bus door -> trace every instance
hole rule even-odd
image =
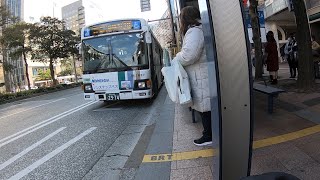
[[[146,33],[146,39],[150,38],[150,40],[148,44],[148,40],[146,40],[147,44],[148,55],[149,61],[150,70],[152,83],[152,90],[154,94],[156,94],[158,89],[156,86],[158,85],[158,83],[156,78],[157,70],[156,72],[156,67],[157,61],[156,63],[156,58],[155,58],[157,54],[155,51],[156,51],[156,42],[154,38],[155,37],[152,37],[151,33],[150,33]],[[149,37],[148,38],[148,34],[151,36]]]

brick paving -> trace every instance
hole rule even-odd
[[[276,136],[282,135],[300,130],[317,125],[317,118],[320,121],[320,92],[306,93],[288,92],[280,95],[275,102],[274,114],[267,114],[267,96],[259,93],[254,93],[254,141]],[[286,172],[294,175],[301,179],[309,180],[320,179],[320,132],[315,134],[278,144],[253,150],[251,174],[254,175],[269,172]],[[173,153],[180,152],[201,150],[210,148],[212,147],[198,147],[193,144],[193,140],[201,136],[202,130],[202,122],[192,123],[191,112],[185,107],[176,104],[175,111],[173,143]],[[171,180],[208,179],[216,179],[216,174],[214,171],[213,157],[178,161],[171,162]],[[287,64],[281,64],[279,72],[279,86],[283,83],[289,81],[296,81],[288,79],[289,75]],[[307,116],[299,116],[298,112],[302,110],[312,114],[315,120],[311,121]],[[320,83],[318,79],[316,83]]]

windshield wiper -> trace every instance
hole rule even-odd
[[[94,68],[93,73],[95,73],[99,70],[100,70],[101,65],[106,61],[106,59],[109,57],[110,60],[110,54],[105,54],[104,55],[108,57],[104,58],[101,58],[100,61],[96,67]]]
[[[94,68],[93,73],[96,73],[98,71],[102,64],[102,60],[100,60],[99,64]]]
[[[123,66],[124,64],[124,67],[131,70],[132,68],[125,63],[118,57],[114,54],[111,55],[114,57],[116,58],[114,59],[117,59]],[[114,58],[112,58],[112,59],[113,59]]]

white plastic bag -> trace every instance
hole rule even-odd
[[[177,97],[177,85],[176,78],[175,67],[173,66],[169,66],[167,67],[163,67],[161,70],[162,73],[164,77],[165,86],[167,90],[169,97],[172,101],[176,103],[178,98]]]
[[[180,65],[179,61],[174,61],[173,66],[175,67],[176,77],[177,87],[179,98],[179,103],[182,105],[190,105],[192,104],[191,89],[187,72],[185,70],[181,64]]]
[[[182,104],[183,105],[190,105],[192,104],[191,89],[188,76],[182,65],[178,62],[178,61],[174,60],[171,62],[171,66],[167,67],[163,67],[161,71],[164,77],[165,84],[168,94],[170,98],[173,102]]]

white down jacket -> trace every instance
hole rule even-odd
[[[197,26],[189,28],[184,37],[181,51],[176,55],[175,59],[177,59],[185,69],[189,77],[189,81],[190,81],[193,104],[191,108],[197,110],[195,111],[204,112],[211,111],[210,98],[208,76],[208,65],[206,57],[206,53],[204,47],[204,38],[202,28],[202,26]]]

